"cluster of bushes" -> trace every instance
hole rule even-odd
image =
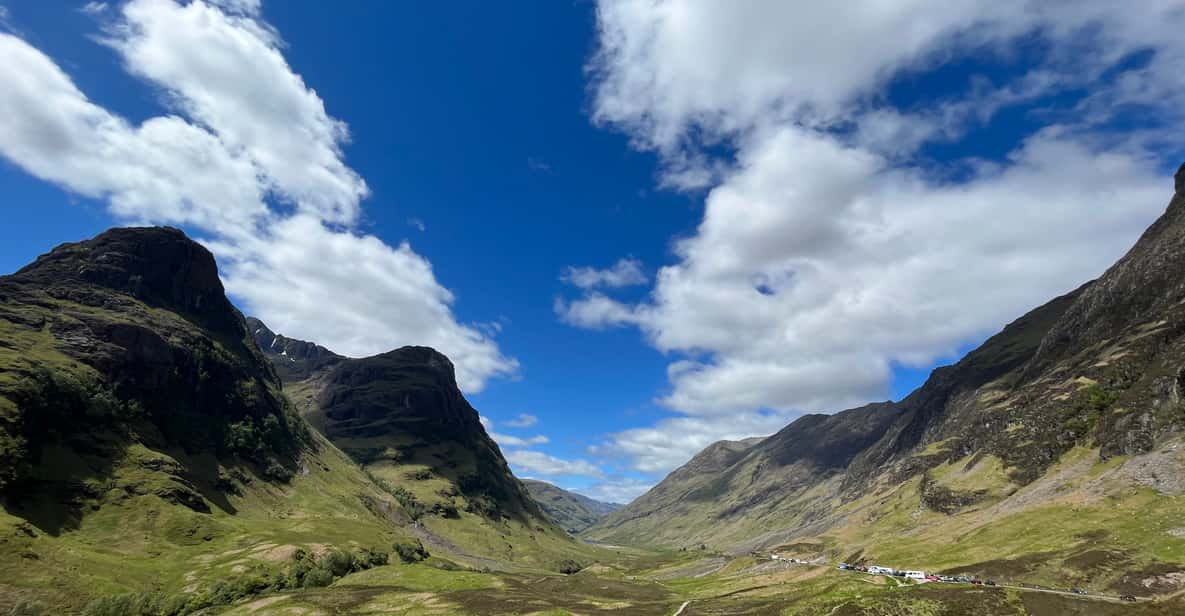
[[[412,539],[405,542],[397,542],[393,544],[393,549],[403,563],[413,563],[420,562],[431,556],[418,539]]]
[[[428,508],[421,502],[416,497],[413,493],[401,486],[392,487],[388,486],[384,486],[387,490],[403,508],[412,520],[418,520],[428,512]]]
[[[366,473],[375,484],[390,494],[397,501],[412,520],[418,520],[429,514],[452,519],[459,518],[460,512],[457,506],[451,502],[435,502],[429,507],[417,498],[412,492],[401,486],[394,486],[367,470]],[[428,473],[422,470],[408,474],[410,478],[418,477],[420,473]],[[438,492],[443,496],[449,497],[449,491],[443,491]],[[466,511],[473,511],[470,507]],[[450,491],[455,494],[455,490]]]
[[[583,569],[584,569],[584,565],[577,561],[570,559],[561,561],[557,569],[558,572],[565,575],[571,575],[577,573]]]
[[[117,429],[144,416],[144,410],[138,402],[121,400],[111,390],[95,380],[78,376],[66,370],[52,370],[39,367],[11,390],[2,393],[16,408],[0,419],[0,491],[25,478],[46,444],[59,442],[72,435],[89,433],[106,429]]]
[[[1063,428],[1071,432],[1078,437],[1085,435],[1095,428],[1103,412],[1113,405],[1119,399],[1119,392],[1097,383],[1093,383],[1076,393],[1070,405],[1063,411],[1061,420]]]
[[[128,593],[99,598],[89,603],[83,611],[83,616],[185,616],[213,606],[232,604],[242,599],[267,593],[328,586],[337,578],[356,572],[388,564],[388,553],[367,548],[352,551],[332,550],[318,559],[307,550],[297,550],[286,570],[265,568],[261,566],[230,579],[221,581],[198,593],[169,594],[158,592]]]
[[[293,433],[285,418],[270,413],[261,419],[245,417],[235,422],[226,424],[223,433],[223,447],[230,452],[257,463],[264,467],[263,475],[270,479],[283,482],[290,481],[294,475],[293,471],[277,460],[276,455],[285,455],[293,446]]]

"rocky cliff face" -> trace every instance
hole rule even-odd
[[[257,342],[283,377],[287,388],[309,423],[359,463],[376,473],[392,487],[411,490],[441,483],[432,491],[417,497],[426,508],[436,511],[464,510],[491,518],[511,517],[528,525],[551,524],[514,476],[500,451],[481,424],[479,416],[457,387],[453,363],[445,356],[431,348],[410,346],[366,358],[345,358],[317,345],[276,335],[257,319],[249,319]]]
[[[307,429],[281,395],[277,376],[252,343],[241,316],[225,298],[212,254],[173,228],[114,229],[88,241],[63,245],[12,275],[0,278],[0,468],[0,487],[8,511],[28,515],[49,531],[77,522],[86,502],[97,499],[112,468],[134,443],[172,456],[153,469],[160,475],[154,491],[164,497],[205,512],[247,474],[284,482],[296,469],[300,452],[311,445]],[[203,454],[216,456],[217,465],[187,462]]]
[[[321,370],[342,361],[343,357],[315,343],[289,338],[274,333],[261,321],[253,317],[247,317],[246,324],[257,345],[273,362],[274,367],[283,381],[296,381],[304,379]]]
[[[1185,422],[1185,222],[1185,166],[1177,175],[1177,193],[1166,211],[1125,257],[1099,278],[1022,316],[954,365],[937,369],[923,386],[900,402],[877,404],[830,416],[806,416],[755,446],[745,448],[726,443],[713,445],[642,497],[585,532],[588,536],[609,541],[646,539],[672,546],[706,543],[741,549],[810,537],[846,537],[851,546],[877,542],[879,531],[857,529],[892,524],[893,532],[945,546],[947,528],[1007,527],[1011,518],[1054,506],[1075,490],[1083,490],[1080,519],[1095,521],[1108,515],[1098,496],[1123,489],[1125,480],[1155,486],[1161,495],[1173,493],[1173,482],[1130,477],[1129,470],[1154,466],[1163,473],[1180,473],[1185,467],[1173,452]],[[1114,539],[1121,551],[1144,538]],[[1114,531],[1102,526],[1083,531],[1105,537]]]

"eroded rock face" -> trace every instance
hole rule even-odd
[[[314,343],[286,337],[273,332],[259,318],[247,317],[246,323],[257,345],[263,353],[271,359],[276,370],[283,381],[288,382],[302,380],[323,369],[339,362],[345,358],[324,347]]]
[[[252,467],[261,475],[280,480],[292,474],[300,451],[309,445],[307,428],[282,397],[277,375],[249,338],[243,319],[224,294],[212,253],[170,227],[112,229],[90,240],[60,246],[14,274],[0,278],[0,440],[0,496],[18,500],[53,494],[50,507],[77,505],[82,477],[105,477],[134,443],[179,459],[168,471],[144,468],[163,477],[160,482],[137,480],[165,499],[201,511],[209,510],[199,493],[213,495],[227,487],[217,475],[218,462],[227,467]],[[183,461],[207,455],[200,468]],[[51,450],[58,463],[41,457]]]
[[[192,317],[216,332],[238,334],[243,331],[242,319],[225,295],[213,256],[206,248],[191,240],[180,230],[168,227],[113,228],[90,240],[60,245],[13,275],[17,279],[39,284],[51,295],[89,305],[100,305],[114,299],[95,292],[95,286],[135,298],[151,306],[157,306]]]
[[[450,481],[475,509],[490,517],[509,516],[533,523],[547,519],[512,473],[495,442],[487,435],[478,415],[457,386],[454,365],[445,355],[429,347],[407,346],[366,358],[346,358],[316,344],[275,334],[259,319],[248,319],[255,340],[293,391],[301,391],[300,410],[309,422],[358,463],[378,466],[408,464],[428,467],[430,475]]]

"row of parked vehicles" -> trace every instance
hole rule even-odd
[[[964,576],[954,576],[940,575],[917,570],[901,570],[875,565],[868,566],[858,565],[851,565],[847,563],[841,563],[836,567],[841,570],[857,571],[877,575],[885,575],[921,581],[956,583],[969,583],[975,585],[997,586],[996,582],[992,580],[981,580]]]
[[[885,575],[910,579],[918,581],[953,583],[966,583],[979,586],[998,586],[994,580],[986,580],[965,576],[954,576],[942,575],[913,570],[899,570],[889,567],[874,565],[869,566],[840,563],[836,568],[840,570],[862,572],[877,575]],[[1121,601],[1133,602],[1138,601],[1136,597],[1129,594],[1118,596]],[[1069,592],[1079,595],[1088,595],[1088,591],[1078,588],[1073,588]],[[1028,584],[1024,584],[1020,586],[1041,590],[1052,590]]]

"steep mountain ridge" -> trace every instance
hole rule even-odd
[[[581,557],[582,547],[546,516],[512,472],[499,449],[481,424],[479,416],[457,388],[453,363],[442,354],[428,347],[408,346],[365,358],[345,358],[314,344],[278,336],[257,319],[250,320],[257,343],[284,378],[284,388],[306,420],[416,514],[417,528],[427,543],[473,556],[475,566],[498,567],[497,560],[553,568],[559,560]]]
[[[526,487],[530,496],[550,518],[570,533],[575,534],[584,530],[601,518],[622,507],[618,504],[601,502],[583,495],[569,491],[544,481],[529,479],[523,479],[523,483]]]
[[[267,356],[277,358],[272,364],[283,382],[308,378],[313,373],[344,360],[345,358],[315,343],[289,338],[274,333],[261,321],[253,317],[246,317],[246,323],[257,345]]]
[[[209,606],[233,597],[229,584],[271,584],[297,549],[389,547],[393,541],[411,539],[402,527],[412,522],[403,507],[297,416],[270,364],[254,345],[243,318],[225,297],[212,254],[178,230],[167,228],[113,228],[90,240],[62,245],[12,275],[0,277],[0,612],[22,598],[37,599],[70,614],[96,596],[151,589],[176,605]]]
[[[722,466],[704,465],[699,456],[642,497],[586,531],[588,537],[608,541],[637,541],[677,547],[702,543],[739,551],[790,542],[805,550],[831,550],[832,556],[891,557],[908,548],[917,563],[975,565],[992,559],[1031,558],[1028,567],[1051,577],[1079,574],[1065,564],[1095,548],[1122,555],[1123,565],[1085,573],[1095,583],[1118,585],[1134,570],[1185,571],[1185,545],[1170,524],[1183,513],[1174,499],[1185,462],[1178,453],[1185,408],[1181,396],[1185,368],[1185,166],[1177,175],[1177,192],[1166,211],[1123,258],[1099,278],[1024,315],[954,365],[936,369],[924,385],[900,402],[872,405],[828,417],[804,416],[761,444],[725,458]],[[1029,524],[1056,511],[1061,525],[1038,559],[1034,542],[1019,541]],[[1141,510],[1146,525],[1135,529],[1122,517]],[[969,538],[992,536],[996,540],[983,545]],[[862,426],[859,436],[840,426]],[[1076,515],[1062,511],[1071,502]]]

